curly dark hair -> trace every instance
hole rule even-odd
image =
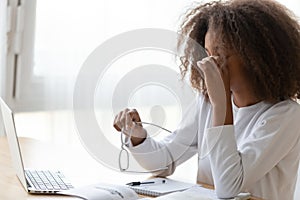
[[[291,99],[295,100],[300,98],[300,27],[296,17],[292,12],[282,5],[272,0],[234,0],[230,1],[215,1],[208,3],[198,5],[194,8],[188,10],[185,16],[178,32],[182,36],[178,41],[178,48],[184,49],[184,54],[180,57],[181,63],[180,69],[183,78],[190,69],[190,79],[192,87],[205,94],[207,94],[204,80],[197,69],[196,63],[190,60],[196,61],[200,59],[199,54],[190,43],[185,40],[183,36],[187,37],[195,41],[204,47],[205,36],[209,28],[212,28],[214,32],[218,35],[219,40],[215,51],[222,56],[224,51],[229,49],[235,51],[241,59],[243,63],[243,71],[253,87],[253,91],[258,98],[268,101],[275,102]]]

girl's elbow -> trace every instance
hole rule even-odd
[[[216,188],[216,194],[218,198],[222,199],[226,199],[233,198],[239,194],[240,192],[240,190],[238,189],[233,189],[235,188],[229,189],[228,189],[224,187],[225,188],[219,188],[221,189]]]
[[[239,178],[234,181],[228,181],[228,180],[224,182],[219,182],[219,184],[216,184],[215,188],[217,197],[222,199],[223,198],[232,198],[236,196],[241,192],[242,188],[242,186],[243,182],[241,178]]]

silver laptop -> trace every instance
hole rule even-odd
[[[4,101],[0,97],[1,110],[8,141],[9,147],[11,153],[12,163],[15,170],[18,178],[27,192],[32,193],[57,193],[60,191],[67,190],[73,188],[72,185],[60,171],[40,170],[28,169],[24,169],[24,167],[21,153],[18,139],[15,126],[14,118],[14,114]]]

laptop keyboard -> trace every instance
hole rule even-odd
[[[70,183],[60,171],[47,171],[49,170],[43,171],[29,170],[25,170],[25,172],[26,178],[30,180],[30,181],[37,190],[41,190],[45,191],[50,190],[54,191],[53,190],[57,191],[62,190],[67,190],[73,188],[72,184]]]

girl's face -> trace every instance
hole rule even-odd
[[[227,49],[221,51],[226,55],[222,55],[227,59],[220,61],[225,63],[220,63],[220,66],[221,65],[228,68],[229,72],[230,87],[231,91],[233,91],[237,92],[242,89],[243,86],[247,83],[245,73],[243,72],[243,68],[242,61],[238,55],[237,53],[232,50]],[[218,46],[219,43],[216,38],[216,32],[210,29],[209,29],[205,37],[205,48],[209,56],[219,56],[217,52],[214,52],[219,49]]]

